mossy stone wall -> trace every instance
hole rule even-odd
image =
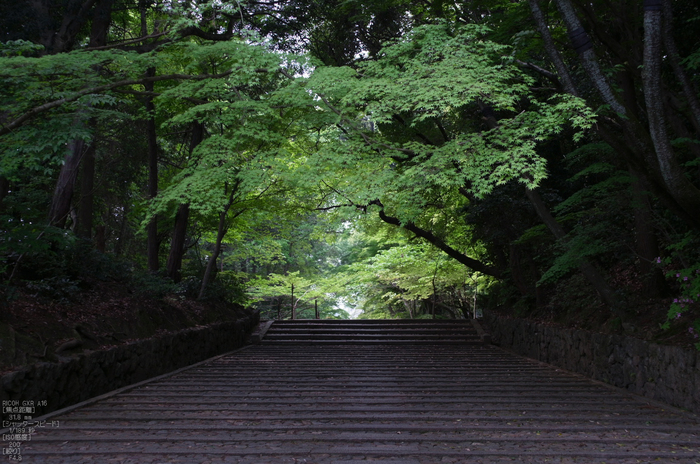
[[[0,379],[0,400],[32,400],[35,404],[46,399],[47,406],[36,410],[35,417],[69,406],[116,389],[148,379],[238,348],[244,345],[246,337],[259,322],[259,312],[243,319],[188,329],[142,340],[105,350],[82,354],[57,363],[40,362],[5,375]]]
[[[673,406],[700,413],[700,354],[697,350],[671,346],[663,346],[627,336],[603,334],[580,330],[553,328],[522,319],[498,317],[492,314],[485,314],[485,322],[490,331],[493,343],[521,355],[547,363]]]

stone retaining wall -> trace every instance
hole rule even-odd
[[[42,362],[5,375],[0,380],[0,400],[32,400],[35,404],[45,399],[48,406],[35,410],[34,418],[125,386],[145,380],[241,347],[248,333],[258,324],[259,316],[257,312],[248,317],[234,322],[226,322],[202,327],[192,328],[115,347],[108,350],[82,354],[65,361],[56,363]]]
[[[493,343],[522,355],[622,388],[634,393],[700,414],[700,351],[659,345],[630,337],[595,333],[581,330],[563,329],[544,326],[525,320],[499,317],[485,313],[485,321],[491,333]]]

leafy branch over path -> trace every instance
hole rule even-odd
[[[168,80],[195,80],[220,79],[231,75],[236,70],[230,70],[225,72],[214,74],[189,75],[183,74],[170,74],[134,79],[128,79],[114,82],[95,87],[84,89],[76,92],[71,96],[52,101],[30,109],[20,116],[4,124],[0,129],[0,136],[5,135],[37,115],[49,110],[77,100],[86,95],[95,94],[120,87],[163,81]],[[261,73],[266,73],[270,70],[264,69],[256,69],[255,71]]]

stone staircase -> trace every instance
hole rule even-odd
[[[394,321],[282,321],[263,324],[258,335],[262,342],[120,391],[50,416],[45,428],[39,428],[22,447],[24,462],[47,464],[106,463],[152,464],[156,463],[345,464],[373,461],[397,464],[473,463],[689,463],[700,463],[700,424],[698,417],[482,343],[483,336],[472,322]]]
[[[268,325],[265,334],[260,337],[265,345],[311,344],[319,345],[332,344],[365,345],[369,344],[392,345],[479,345],[488,342],[488,338],[476,321],[470,320],[282,320]]]

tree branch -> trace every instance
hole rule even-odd
[[[515,62],[519,65],[525,68],[531,69],[543,76],[552,82],[558,88],[563,88],[562,84],[558,79],[557,75],[543,68],[532,63],[526,62],[516,59]]]
[[[137,79],[127,79],[79,91],[71,96],[49,102],[31,109],[19,117],[0,127],[0,136],[4,135],[19,127],[28,120],[46,111],[77,100],[82,97],[89,94],[102,92],[124,86],[175,79],[192,80],[201,80],[226,77],[234,72],[231,70],[226,72],[218,74],[191,75],[183,74],[172,74],[149,77],[144,77]],[[268,70],[263,71],[268,73]]]
[[[400,227],[402,227],[419,237],[424,239],[444,252],[449,256],[471,269],[499,279],[502,278],[501,273],[492,267],[465,255],[447,244],[442,240],[429,231],[421,228],[411,222],[402,223],[398,218],[389,216],[385,213],[383,204],[378,200],[374,200],[369,204],[380,206],[379,216],[385,222]]]
[[[94,47],[89,47],[83,50],[89,51],[100,50],[104,50],[114,48],[118,48],[124,46],[142,42],[144,41],[162,36],[168,33],[170,31],[165,31],[157,33],[130,40],[109,45],[100,46]]]

